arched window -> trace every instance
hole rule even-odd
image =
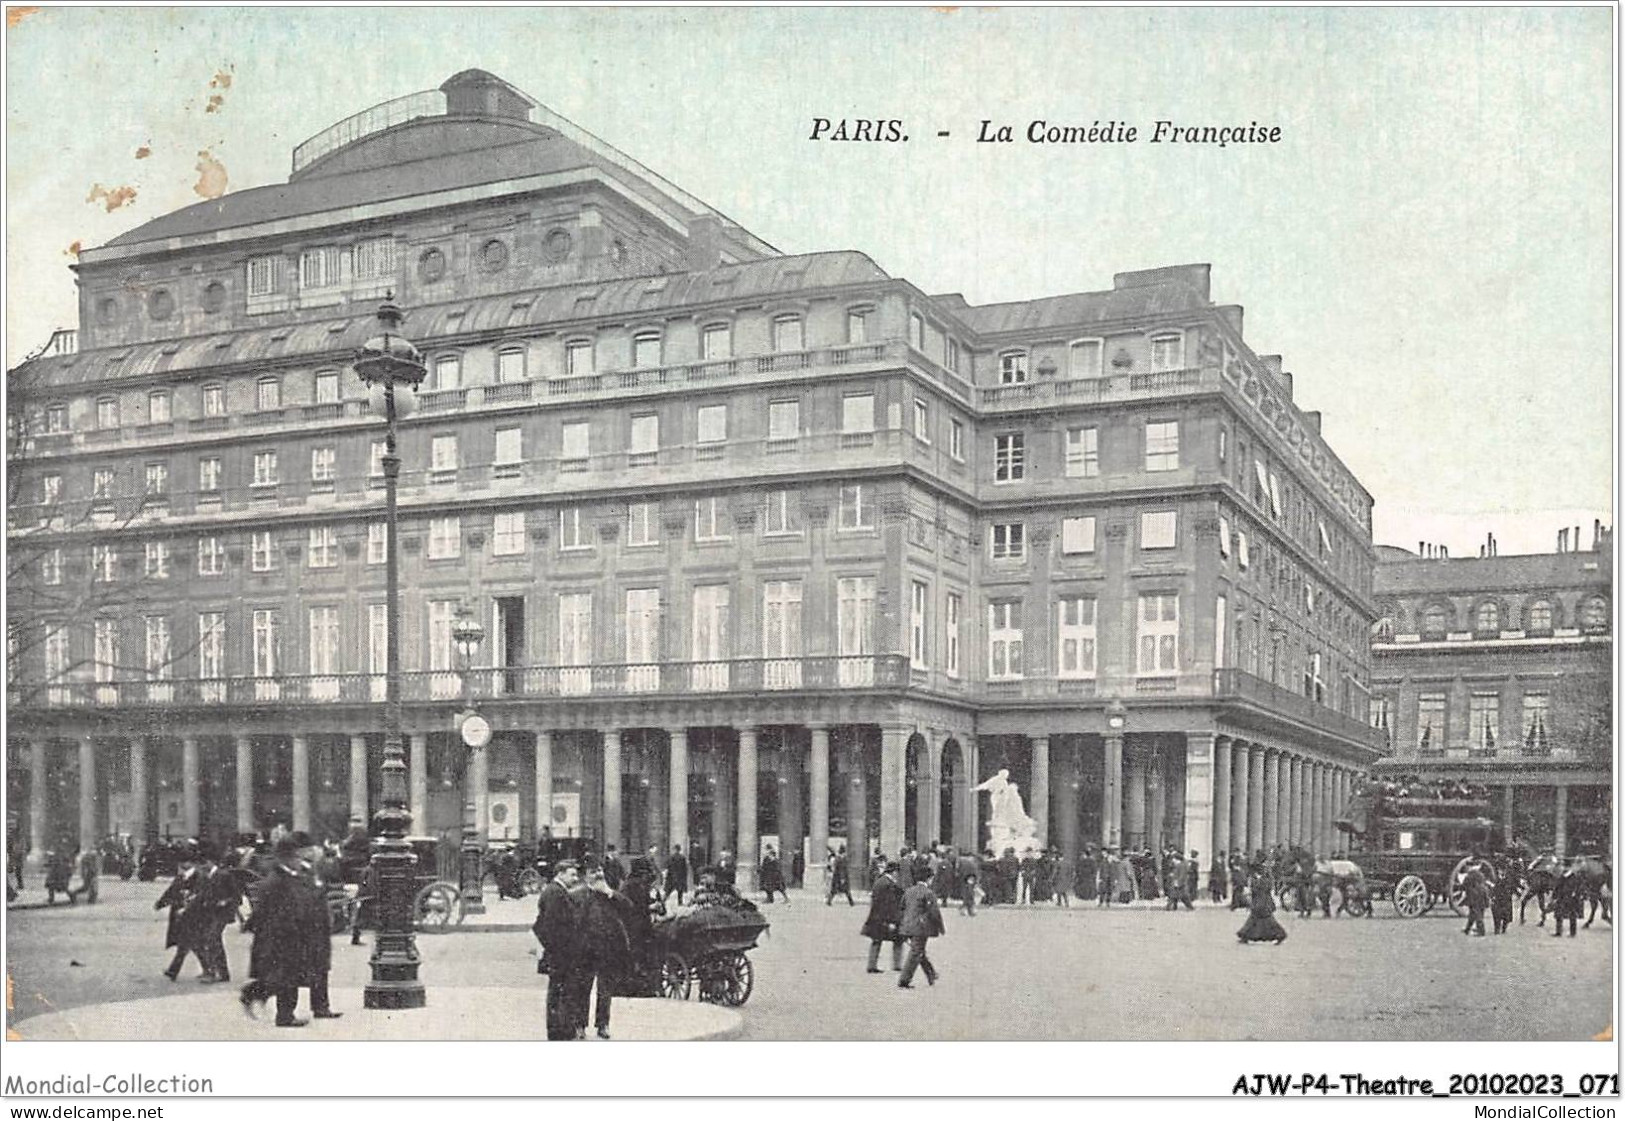
[[[660,367],[662,355],[662,335],[658,332],[641,332],[634,336],[632,343],[632,368],[637,369],[648,369]]]
[[[1436,638],[1442,638],[1448,630],[1449,618],[1447,610],[1443,605],[1433,604],[1426,608],[1423,617],[1422,632],[1425,637]]]
[[[1028,379],[1028,353],[1024,350],[1010,350],[999,354],[1000,384],[1007,385],[1026,383]]]
[[[1168,333],[1154,336],[1150,339],[1151,359],[1151,367],[1153,371],[1180,370],[1184,364],[1184,338],[1182,333]]]
[[[518,348],[499,350],[497,357],[497,381],[502,384],[526,381],[526,371],[525,350]]]
[[[460,355],[443,355],[436,359],[433,369],[433,384],[430,388],[434,390],[452,390],[462,388]]]
[[[1544,632],[1552,630],[1554,621],[1552,602],[1542,599],[1531,604],[1527,610],[1527,616],[1525,630],[1532,632]]]
[[[1075,340],[1068,347],[1068,376],[1075,378],[1099,378],[1103,370],[1103,340],[1097,338]]]
[[[800,316],[792,314],[775,316],[772,322],[772,348],[775,353],[797,352],[804,349],[804,339],[803,322]]]
[[[257,384],[256,404],[259,411],[275,410],[281,408],[280,380],[274,377],[267,377],[259,380]]]
[[[1478,606],[1475,613],[1474,626],[1475,632],[1484,633],[1498,632],[1500,628],[1500,616],[1498,603],[1491,601],[1485,601]]]
[[[1593,596],[1584,601],[1580,613],[1580,625],[1586,631],[1607,631],[1610,623],[1609,605],[1608,600],[1602,596]]]

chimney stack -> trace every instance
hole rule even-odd
[[[1562,554],[1568,551],[1568,528],[1562,528],[1558,531],[1557,540],[1557,553]]]

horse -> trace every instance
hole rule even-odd
[[[1600,908],[1605,922],[1612,924],[1611,895],[1611,869],[1605,860],[1589,855],[1576,856],[1567,866],[1552,852],[1533,858],[1525,874],[1526,889],[1520,902],[1519,921],[1524,922],[1526,905],[1531,897],[1536,897],[1541,913],[1537,926],[1542,926],[1551,909],[1549,897],[1555,890],[1559,880],[1566,872],[1580,877],[1583,901],[1590,901],[1590,912],[1584,926],[1589,927],[1595,919]]]
[[[1540,909],[1540,918],[1536,926],[1543,926],[1550,909],[1548,900],[1564,870],[1561,860],[1553,853],[1544,853],[1530,859],[1523,873],[1525,888],[1519,903],[1519,924],[1525,923],[1527,903],[1532,898],[1536,899]]]

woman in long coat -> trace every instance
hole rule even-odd
[[[872,884],[870,909],[860,930],[861,935],[870,940],[866,972],[879,974],[879,954],[882,945],[889,941],[892,947],[891,958],[893,971],[900,971],[902,967],[903,939],[898,930],[902,914],[903,889],[895,877],[896,864],[886,862]]]
[[[1258,942],[1274,942],[1278,944],[1286,940],[1287,932],[1274,917],[1275,905],[1273,884],[1261,865],[1255,863],[1248,889],[1250,899],[1248,920],[1237,933],[1238,940],[1243,943]]]
[[[1118,903],[1127,904],[1134,900],[1134,877],[1132,865],[1126,856],[1114,854],[1111,861],[1112,869],[1112,891]]]

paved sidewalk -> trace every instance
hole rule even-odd
[[[27,1018],[16,1025],[13,1041],[65,1041],[135,1039],[146,1041],[480,1041],[544,1041],[545,983],[533,989],[429,987],[427,1008],[407,1011],[365,1010],[361,988],[339,988],[331,991],[332,1006],[345,1014],[338,1020],[313,1020],[300,1030],[274,1027],[274,1006],[267,1005],[255,1020],[247,1017],[237,999],[237,985],[219,985],[193,995],[89,1005]],[[613,1006],[612,1041],[670,1042],[728,1039],[739,1035],[744,1025],[738,1012],[696,1001],[617,998]],[[309,1017],[308,993],[301,992],[300,1017]]]

